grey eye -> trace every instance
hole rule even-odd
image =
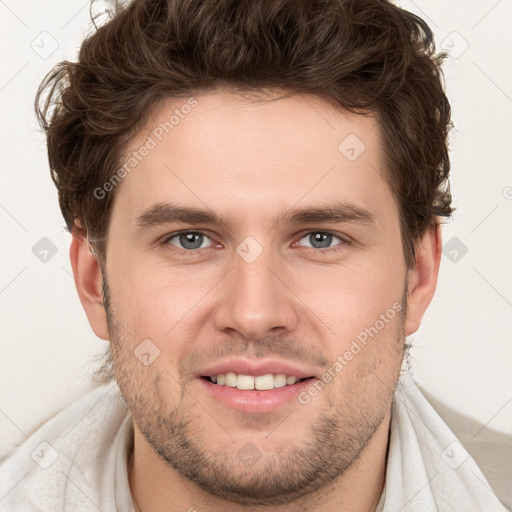
[[[310,244],[305,246],[308,246],[316,249],[329,248],[333,242],[333,239],[337,239],[342,242],[344,241],[339,237],[331,233],[325,232],[317,231],[315,232],[310,232],[300,239],[303,240],[307,240]]]
[[[177,247],[181,249],[192,250],[202,248],[205,240],[209,240],[209,237],[201,233],[195,232],[183,232],[173,236],[168,239],[168,243]],[[173,242],[177,240],[177,243]]]

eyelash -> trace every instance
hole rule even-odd
[[[200,234],[212,240],[209,235],[201,231],[187,230],[175,232],[165,236],[161,243],[162,246],[172,247],[171,250],[181,257],[197,256],[202,250],[207,248],[184,250],[170,244],[169,242],[180,235],[192,233],[195,234]],[[299,241],[309,235],[318,233],[331,235],[337,238],[341,241],[338,245],[330,248],[322,249],[311,247],[305,247],[315,254],[320,253],[329,253],[341,250],[341,247],[349,244],[350,242],[345,238],[331,231],[311,230],[301,233],[301,234],[297,241]]]

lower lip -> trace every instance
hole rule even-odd
[[[224,405],[242,412],[253,413],[260,413],[269,412],[277,409],[282,406],[295,400],[299,403],[298,396],[303,390],[311,385],[317,379],[313,378],[305,379],[295,384],[269,390],[242,390],[228,386],[215,384],[204,378],[197,379],[206,392],[211,394],[214,399]]]

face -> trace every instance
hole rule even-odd
[[[351,466],[389,412],[403,357],[407,273],[402,249],[398,208],[385,176],[381,155],[382,138],[376,120],[340,112],[315,96],[298,96],[258,103],[228,91],[216,90],[187,100],[165,100],[155,110],[146,128],[131,144],[125,161],[137,151],[137,162],[116,188],[103,276],[108,308],[108,326],[116,378],[144,441],[172,468],[211,493],[242,503],[283,503],[323,486]],[[172,129],[165,124],[175,113]]]

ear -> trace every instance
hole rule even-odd
[[[109,340],[109,336],[105,310],[103,306],[103,302],[102,289],[103,281],[101,273],[101,268],[96,258],[92,253],[86,240],[81,234],[77,233],[73,230],[70,251],[70,259],[77,291],[81,302],[94,333],[100,338],[105,340]]]
[[[408,288],[409,294],[405,330],[406,335],[408,336],[414,333],[419,329],[422,318],[433,297],[436,287],[441,256],[442,252],[441,225],[437,221],[435,227],[428,229],[422,238],[415,244],[416,262],[414,268],[409,270],[409,283]]]

